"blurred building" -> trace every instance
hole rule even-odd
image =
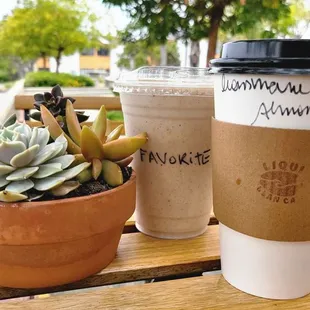
[[[111,65],[111,49],[110,45],[108,41],[101,41],[100,48],[87,48],[82,51],[69,56],[62,56],[61,63],[59,68],[59,72],[80,75],[86,75],[95,77],[108,75],[110,73]],[[35,71],[47,71],[56,72],[56,62],[54,58],[47,58],[44,65],[44,60],[41,58],[36,61],[35,66]]]

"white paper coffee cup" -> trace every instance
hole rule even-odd
[[[218,72],[215,76],[214,92],[215,100],[215,119],[236,124],[265,127],[293,129],[310,129],[310,72],[305,69],[298,68],[299,64],[297,59],[295,64],[291,59],[277,58],[278,54],[282,52],[287,48],[287,41],[279,40],[264,41],[247,41],[231,43],[224,46],[222,59],[213,62],[213,72]],[[227,281],[237,288],[245,292],[262,297],[276,299],[291,299],[300,297],[310,293],[310,242],[281,242],[259,239],[238,232],[220,223],[221,258],[223,275]],[[291,50],[295,43],[297,49],[300,44],[310,44],[307,42],[289,41]],[[268,55],[267,59],[263,58]]]

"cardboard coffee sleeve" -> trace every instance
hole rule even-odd
[[[250,236],[262,239],[278,241],[310,241],[310,130],[281,129],[239,125],[220,121],[212,119],[213,184],[213,195],[215,215],[221,223],[234,230]]]

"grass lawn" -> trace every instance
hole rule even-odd
[[[118,121],[122,121],[124,120],[123,116],[123,112],[121,111],[107,111],[107,118],[110,120]]]

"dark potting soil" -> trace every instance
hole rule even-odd
[[[43,201],[56,200],[68,198],[81,197],[90,195],[95,194],[109,190],[114,188],[106,183],[104,179],[103,178],[95,181],[93,181],[87,182],[83,184],[75,190],[71,192],[64,196],[56,197],[48,193],[45,194],[39,199],[35,201]],[[132,168],[130,167],[124,167],[126,168],[121,168],[122,170],[123,177],[124,183],[128,181],[130,178],[132,174]]]

